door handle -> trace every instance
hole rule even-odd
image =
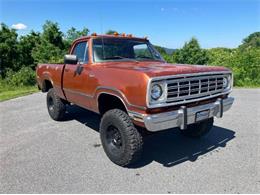
[[[94,77],[96,76],[92,73],[89,73],[89,77]]]

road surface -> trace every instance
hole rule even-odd
[[[260,191],[260,89],[235,89],[231,94],[236,98],[233,106],[230,111],[224,113],[224,118],[215,120],[215,126],[207,136],[199,140],[183,137],[177,130],[165,131],[145,138],[144,155],[140,163],[131,168],[122,168],[109,161],[100,144],[98,129],[100,119],[97,115],[75,106],[71,107],[64,122],[53,121],[48,115],[45,102],[46,94],[38,93],[0,103],[0,193],[7,193],[256,193]]]

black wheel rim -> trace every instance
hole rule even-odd
[[[114,153],[118,153],[118,152],[122,151],[123,146],[123,142],[121,134],[117,127],[113,126],[115,125],[111,125],[107,128],[106,137],[106,142],[107,146],[110,151],[110,152]]]
[[[48,107],[50,111],[53,111],[54,109],[54,102],[52,97],[49,97],[48,100]]]

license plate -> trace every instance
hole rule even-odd
[[[205,110],[203,111],[197,112],[196,115],[196,122],[199,121],[209,118],[209,110]]]

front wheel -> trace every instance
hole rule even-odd
[[[127,114],[123,111],[118,109],[113,109],[108,111],[103,115],[100,126],[100,134],[102,145],[106,154],[111,161],[120,166],[127,166],[137,161],[141,155],[143,142],[142,141],[142,136],[134,126],[131,120]]]
[[[200,137],[201,137],[205,135],[211,130],[213,126],[214,120],[213,118],[210,118],[208,119],[194,124],[188,125],[187,129],[181,130],[180,130],[183,135],[190,137],[195,137],[193,138]]]

